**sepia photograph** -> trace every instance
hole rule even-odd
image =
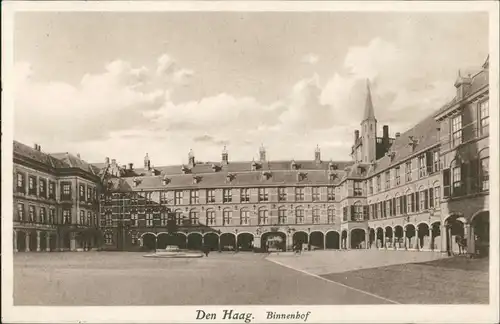
[[[2,84],[2,306],[6,322],[37,321],[55,323],[59,321],[104,322],[112,320],[178,322],[284,323],[357,321],[458,322],[498,321],[498,196],[498,29],[498,2],[478,2],[478,9],[466,2],[403,8],[401,3],[350,3],[258,2],[242,3],[179,2],[142,4],[98,1],[91,3],[2,4],[3,17]],[[85,311],[91,305],[111,314]]]

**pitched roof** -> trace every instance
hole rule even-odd
[[[96,174],[94,169],[91,165],[80,158],[71,154],[67,152],[62,152],[64,153],[51,153],[50,155],[55,158],[64,162],[71,168],[77,168],[82,170],[91,174]]]
[[[45,165],[51,168],[65,168],[70,167],[65,162],[58,159],[50,155],[37,150],[29,146],[24,144],[17,141],[13,141],[13,150],[14,156],[17,155],[22,156],[29,159]]]

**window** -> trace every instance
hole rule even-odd
[[[381,177],[379,174],[376,178],[376,184],[377,192],[380,192],[381,190]]]
[[[489,101],[487,100],[482,102],[479,105],[479,119],[480,117],[479,134],[480,136],[487,135],[489,132]]]
[[[319,187],[312,187],[312,201],[318,201],[320,200],[320,196]]]
[[[373,189],[374,187],[373,183],[375,180],[376,179],[372,179],[368,180],[368,192],[370,195],[373,194]]]
[[[453,146],[456,146],[462,143],[462,117],[463,116],[459,115],[452,119],[452,140]]]
[[[304,209],[300,207],[299,207],[297,208],[296,209],[296,213],[295,215],[296,219],[296,223],[299,224],[303,224],[304,222]]]
[[[269,198],[268,195],[268,189],[266,188],[259,188],[258,191],[258,201],[261,202],[267,202]]]
[[[258,224],[261,225],[266,225],[268,222],[268,210],[262,209],[258,211]]]
[[[63,212],[63,224],[71,224],[71,210],[67,209],[64,209]],[[111,216],[110,214],[109,216]]]
[[[213,189],[207,189],[207,203],[215,203],[215,190]]]
[[[55,214],[56,216],[56,210],[54,208],[50,208],[52,209],[49,209],[49,216],[48,223],[51,224],[55,224],[55,218],[56,220]]]
[[[278,223],[281,224],[286,224],[287,222],[286,209],[284,208],[280,208],[278,211]]]
[[[327,213],[327,220],[328,224],[334,224],[335,222],[335,207],[332,206],[328,208]]]
[[[400,214],[401,210],[401,197],[396,197],[395,202],[395,212],[394,216],[398,216],[396,215]]]
[[[480,172],[481,186],[481,190],[484,191],[488,191],[489,189],[489,157],[480,160]]]
[[[160,191],[160,204],[166,204],[168,203],[167,192],[165,191]]]
[[[390,171],[386,171],[385,174],[385,190],[390,189],[391,185],[390,178]]]
[[[418,159],[419,167],[419,178],[422,178],[426,176],[426,158],[425,154],[421,154]]]
[[[55,183],[53,182],[49,182],[49,199],[55,199]]]
[[[295,190],[295,200],[298,201],[304,201],[304,188],[300,187],[296,187]]]
[[[35,222],[35,206],[30,205],[29,208],[29,221],[31,222]]]
[[[216,223],[215,211],[212,209],[208,209],[206,213],[206,224],[209,225],[215,225]]]
[[[85,201],[85,189],[84,185],[81,184],[79,187],[79,198],[81,201]]]
[[[190,204],[199,204],[199,191],[197,190],[191,190],[190,193]]]
[[[247,188],[242,188],[240,192],[240,201],[243,202],[249,202],[250,200],[250,190]]]
[[[87,213],[86,224],[87,226],[91,226],[92,224],[92,214],[89,210]]]
[[[89,187],[87,189],[87,201],[90,202],[92,201],[92,189],[93,188]]]
[[[382,203],[380,202],[379,201],[376,205],[376,219],[381,218],[382,216]]]
[[[105,225],[108,226],[112,226],[112,214],[109,212],[108,211],[105,215]]]
[[[411,161],[407,161],[405,165],[405,171],[406,175],[405,180],[407,182],[411,182],[412,180],[412,163]]]
[[[317,208],[313,208],[312,213],[312,220],[313,224],[319,224],[320,222],[320,210]]]
[[[29,176],[29,180],[28,193],[34,195],[36,195],[37,194],[36,190],[36,177],[32,176]]]
[[[182,225],[183,221],[182,211],[180,210],[176,210],[175,213],[175,217],[176,223],[178,226]]]
[[[138,214],[134,212],[132,213],[131,214],[131,226],[138,226]]]
[[[112,233],[107,232],[106,234],[105,232],[105,244],[109,245],[113,244],[113,238]]]
[[[17,206],[18,217],[19,221],[23,221],[25,220],[24,217],[25,217],[24,214],[24,204],[20,203],[18,203]]]
[[[179,190],[177,191],[175,191],[174,196],[174,204],[176,205],[180,205],[182,204],[183,196],[183,192]]]
[[[39,193],[41,197],[45,198],[47,197],[46,184],[46,180],[44,179],[40,179],[39,188]]]
[[[399,186],[401,182],[400,179],[400,166],[397,166],[395,169],[395,183],[396,181],[395,185],[398,186]]]
[[[227,209],[226,209],[224,210],[223,211],[223,225],[231,225],[232,217],[232,211]]]
[[[439,170],[439,166],[440,160],[439,151],[434,151],[433,154],[433,172],[438,172]]]
[[[80,210],[80,214],[79,223],[80,225],[84,225],[85,223],[85,212],[84,210]]]
[[[191,211],[189,216],[190,224],[193,225],[198,225],[199,223],[199,214],[198,212],[193,210],[194,211]]]
[[[278,201],[286,201],[287,199],[286,188],[282,187],[279,187],[278,190]]]
[[[93,216],[93,224],[94,226],[98,226],[98,222],[97,213],[94,213]]]
[[[407,208],[407,213],[409,213],[413,212],[413,194],[407,194],[407,200],[406,198]]]
[[[453,194],[460,194],[461,186],[462,188],[461,173],[461,167],[459,166],[457,166],[453,168]]]
[[[24,193],[25,191],[25,177],[23,173],[17,172],[17,192],[21,192]]]
[[[146,213],[146,226],[148,227],[152,227],[153,225],[153,214],[151,212],[147,212],[149,213]]]
[[[436,186],[435,188],[434,186],[434,206],[435,208],[439,208],[440,204],[440,186]]]
[[[71,199],[71,184],[67,183],[63,183],[62,186],[62,190],[61,199],[65,200],[66,199]]]
[[[151,204],[153,203],[152,196],[153,193],[151,192],[147,192],[144,194],[145,204]]]
[[[335,188],[333,187],[328,187],[327,190],[327,200],[330,201],[335,201]]]
[[[224,203],[228,203],[232,202],[232,189],[223,189],[223,201]]]
[[[363,221],[363,206],[359,203],[355,203],[353,207],[354,214],[352,216],[351,220],[356,221]]]
[[[168,213],[166,211],[162,211],[160,215],[160,225],[162,226],[166,226],[168,221]]]
[[[385,202],[385,217],[390,217],[392,214],[392,210],[391,206],[392,202],[390,198],[388,198]]]
[[[423,211],[427,209],[428,207],[428,203],[427,199],[428,199],[427,195],[427,191],[423,190],[421,190],[419,195],[420,205],[420,211]]]
[[[359,181],[354,181],[354,196],[361,196],[363,195],[362,188],[362,183]]]

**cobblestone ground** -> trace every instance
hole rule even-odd
[[[141,253],[113,252],[86,252],[76,253],[65,252],[61,253],[15,253],[14,258],[14,305],[49,305],[53,306],[74,305],[103,305],[230,305],[247,304],[251,305],[330,304],[381,304],[389,301],[287,268],[266,260],[267,255],[248,253],[211,253],[208,258],[190,259],[158,259],[144,258]]]

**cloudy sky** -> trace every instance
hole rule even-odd
[[[73,151],[89,162],[102,162],[107,155],[123,164],[131,162],[141,165],[146,151],[155,165],[187,162],[187,153],[191,147],[200,161],[219,161],[222,147],[227,144],[230,160],[250,160],[258,155],[258,148],[263,143],[270,159],[311,159],[317,143],[321,148],[323,159],[348,160],[354,129],[358,128],[363,111],[366,78],[371,80],[374,106],[379,125],[389,124],[391,135],[405,130],[449,100],[456,93],[453,85],[458,69],[474,69],[482,64],[488,53],[488,16],[480,13],[270,13],[202,12],[168,13],[18,13],[15,20],[14,49],[16,78],[14,138],[27,144],[39,143],[46,152]]]

